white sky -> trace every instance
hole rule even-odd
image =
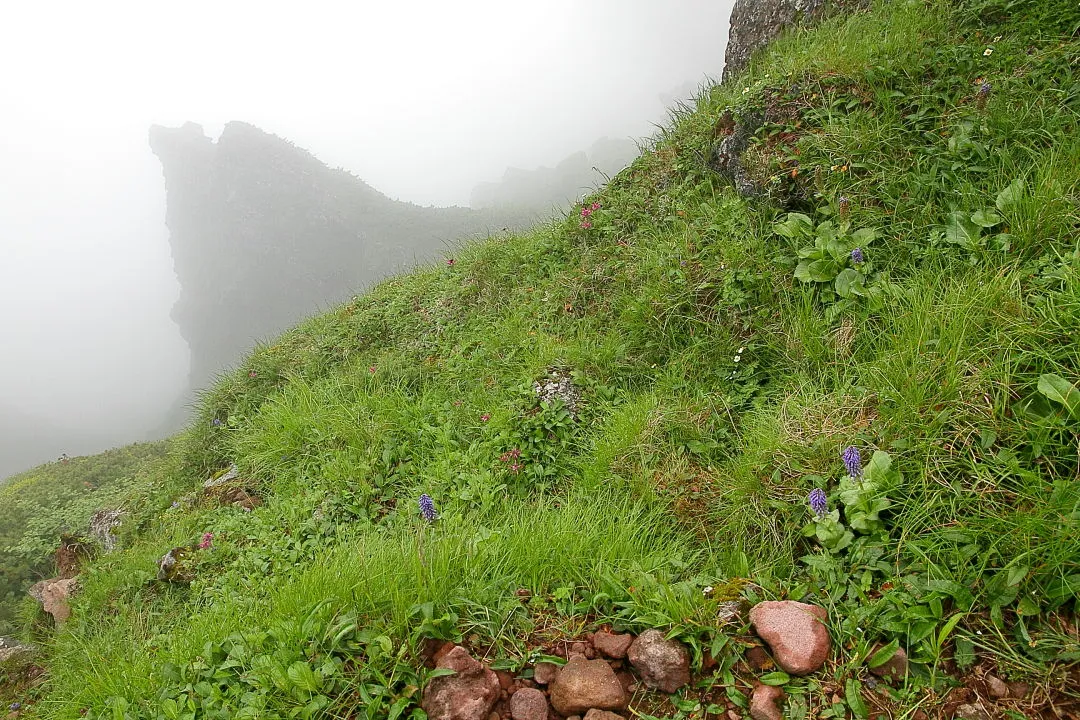
[[[11,404],[67,424],[115,425],[118,439],[134,439],[132,428],[152,426],[183,384],[188,352],[167,315],[177,294],[164,225],[164,182],[147,142],[148,126],[196,121],[215,137],[227,120],[243,120],[291,140],[332,166],[343,166],[392,197],[424,204],[465,204],[476,182],[498,179],[506,167],[551,165],[603,136],[641,137],[666,116],[658,96],[685,84],[720,76],[731,0],[656,0],[520,3],[485,0],[446,2],[159,2],[21,2],[1,0],[0,12],[0,407]]]

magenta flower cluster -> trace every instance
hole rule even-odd
[[[593,225],[589,218],[592,214],[601,208],[601,203],[598,201],[591,203],[591,205],[582,207],[580,213],[582,220],[580,227],[583,229],[589,229],[593,227]]]
[[[202,535],[201,541],[198,545],[199,549],[204,550],[210,549],[212,546],[214,534],[210,532],[207,532]]]
[[[523,465],[519,462],[521,457],[521,450],[518,448],[514,448],[502,454],[499,458],[500,462],[504,463],[509,471],[514,474],[518,474],[523,469]]]

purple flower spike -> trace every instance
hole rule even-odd
[[[419,502],[419,507],[422,517],[429,522],[433,522],[437,516],[432,498],[427,493],[420,495]]]
[[[852,261],[856,264],[861,264],[865,262],[865,256],[861,248],[856,248],[851,251],[850,257]]]
[[[842,458],[848,473],[853,478],[857,478],[861,476],[862,470],[861,456],[859,450],[854,446],[849,446],[842,452]]]
[[[828,505],[825,493],[822,489],[816,488],[809,493],[809,504],[812,510],[818,518],[825,516],[828,512]]]

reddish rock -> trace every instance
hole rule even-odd
[[[628,703],[627,695],[611,667],[604,660],[588,660],[581,656],[576,656],[560,669],[550,688],[550,702],[558,713],[565,716],[581,714],[591,709],[612,710],[624,710]]]
[[[425,688],[421,705],[430,720],[486,720],[499,698],[502,691],[498,676],[492,671],[470,656],[464,648],[455,646],[438,660],[436,667],[452,669],[456,674],[433,678]]]
[[[503,671],[495,671],[501,686],[503,690],[510,691],[514,686],[514,678],[511,673]]]
[[[543,692],[537,689],[530,689],[526,688],[514,693],[510,701],[510,712],[513,720],[547,720],[549,708],[547,700]]]
[[[616,672],[616,676],[623,688],[629,693],[635,685],[637,681],[636,677],[631,672],[624,670]]]
[[[547,685],[553,681],[558,673],[559,667],[553,663],[547,662],[538,662],[534,668],[534,678],[535,682],[541,685]]]
[[[690,682],[690,653],[682,643],[667,639],[662,631],[651,629],[644,632],[633,641],[628,652],[629,660],[638,671],[644,683],[648,686],[669,693],[673,693]]]
[[[619,659],[625,658],[630,646],[634,640],[634,636],[627,634],[615,634],[604,631],[597,631],[592,638],[593,647],[608,658]]]
[[[56,624],[60,625],[70,619],[72,612],[68,601],[77,588],[77,579],[73,578],[60,579],[56,578],[38,582],[29,589],[28,593],[41,603],[44,611],[52,615]]]
[[[757,684],[753,689],[750,707],[750,712],[752,720],[782,720],[783,715],[780,705],[786,693],[779,687]]]
[[[591,709],[584,715],[584,720],[625,720],[624,717],[616,713],[608,711],[595,709]]]
[[[583,642],[575,642],[570,645],[568,653],[568,657],[572,657],[578,655],[587,657],[587,645]]]
[[[903,648],[899,648],[890,659],[883,664],[874,668],[870,668],[870,672],[879,677],[890,680],[901,680],[907,675],[908,669],[908,658]]]
[[[1017,699],[1024,699],[1031,693],[1031,687],[1029,684],[1022,682],[1012,682],[1008,684],[1010,698],[1011,697]]]
[[[814,672],[823,666],[831,649],[831,642],[825,622],[828,618],[826,610],[821,607],[794,601],[766,601],[758,604],[750,611],[750,621],[755,631],[769,646],[778,666],[789,674],[804,675]]]

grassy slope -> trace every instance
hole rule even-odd
[[[820,712],[820,682],[856,682],[871,641],[896,639],[917,662],[917,677],[887,702],[910,708],[939,692],[947,658],[996,662],[1001,673],[1061,685],[1061,662],[1076,659],[1075,629],[1066,621],[1080,591],[1077,418],[1036,391],[1044,374],[1080,380],[1080,262],[1077,250],[1080,143],[1075,2],[1022,2],[1008,14],[994,3],[893,2],[781,40],[734,84],[710,89],[594,200],[603,204],[585,231],[577,214],[557,225],[464,247],[451,265],[419,269],[280,337],[205,395],[201,416],[184,438],[172,480],[192,487],[233,460],[267,502],[251,514],[205,502],[163,512],[127,551],[101,560],[85,574],[74,621],[49,642],[50,677],[36,710],[43,716],[177,717],[188,711],[223,717],[245,712],[385,716],[391,706],[407,712],[417,679],[411,649],[422,635],[460,637],[495,657],[521,660],[529,636],[554,623],[572,632],[584,622],[606,620],[631,628],[666,626],[696,646],[712,646],[728,669],[738,654],[715,623],[717,604],[745,577],[744,598],[803,596],[831,607],[841,648],[823,679],[793,681],[794,705]],[[741,198],[706,165],[724,109],[757,105],[781,118],[756,151],[763,175],[804,195],[798,208],[816,221],[834,220],[845,195],[853,228],[876,228],[863,266],[868,297],[837,298],[830,283],[801,283],[792,276],[803,241],[777,234],[778,209]],[[902,476],[887,476],[885,524],[834,554],[803,536],[808,490],[825,486],[835,508],[843,446],[886,450]],[[198,554],[198,577],[189,589],[152,583],[158,556],[213,531],[214,550]],[[557,408],[538,408],[529,386],[552,368],[566,368],[585,391],[586,404],[575,421]],[[999,191],[1021,180],[994,228],[939,231],[951,211],[993,208]],[[414,510],[420,493],[431,493],[442,517],[427,527]],[[508,471],[513,448],[523,450],[524,471]],[[993,88],[983,107],[975,92],[985,79]],[[946,620],[962,612],[950,637]]]
[[[0,487],[0,591],[0,636],[13,633],[17,608],[26,598],[25,591],[30,584],[48,575],[52,569],[52,557],[62,534],[85,535],[90,517],[96,510],[126,504],[134,510],[138,505],[137,498],[152,487],[162,469],[154,463],[166,455],[167,442],[132,445],[92,456],[72,458],[47,464],[4,480]]]

